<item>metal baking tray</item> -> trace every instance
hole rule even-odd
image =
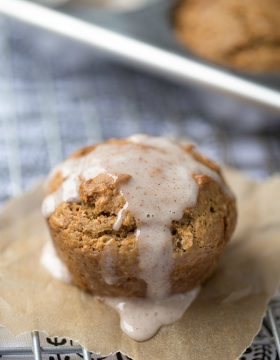
[[[0,12],[36,26],[50,30],[82,42],[101,50],[127,64],[165,77],[177,82],[184,84],[192,89],[198,110],[206,113],[213,119],[244,130],[257,130],[280,126],[280,74],[266,75],[255,75],[233,71],[214,65],[194,56],[183,47],[177,41],[172,28],[171,14],[174,6],[174,1],[168,0],[154,0],[146,1],[140,8],[133,10],[114,11],[94,6],[94,0],[35,0],[31,1],[19,0],[0,0]]]

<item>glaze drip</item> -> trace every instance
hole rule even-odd
[[[106,304],[118,311],[121,319],[121,330],[136,341],[143,341],[149,339],[157,332],[162,325],[167,325],[173,323],[182,317],[187,308],[189,307],[199,292],[199,287],[189,292],[182,294],[172,295],[160,300],[142,299],[107,298],[101,298]]]

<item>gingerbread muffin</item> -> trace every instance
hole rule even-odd
[[[280,70],[280,2],[277,0],[214,0],[210,1],[204,0],[181,0],[176,8],[174,12],[174,24],[176,33],[179,39],[188,49],[201,56],[214,62],[224,65],[243,70],[257,72],[268,72]]]
[[[129,138],[120,140],[115,139],[82,149],[58,166],[51,175],[47,185],[48,193],[43,204],[43,210],[57,254],[70,272],[72,283],[94,295],[113,296],[163,298],[168,295],[187,292],[204,282],[211,276],[223,251],[233,232],[236,222],[236,211],[235,200],[227,186],[217,165],[195,151],[194,146],[190,144],[179,144],[164,138],[158,138],[141,135],[136,135]]]

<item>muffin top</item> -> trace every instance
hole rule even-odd
[[[48,183],[49,194],[45,199],[43,205],[43,213],[48,219],[66,204],[70,203],[91,205],[91,211],[96,213],[94,217],[99,222],[108,215],[111,222],[113,213],[114,222],[107,225],[109,230],[119,231],[124,224],[132,227],[137,241],[139,256],[139,267],[141,271],[141,277],[147,285],[147,295],[152,298],[163,298],[170,290],[170,276],[173,266],[173,247],[170,228],[173,222],[182,219],[185,209],[195,207],[198,195],[200,178],[213,180],[229,198],[231,195],[220,173],[218,166],[207,159],[196,153],[192,144],[177,144],[168,139],[138,135],[122,140],[113,140],[81,150],[56,168]],[[84,227],[85,232],[90,224],[85,222]],[[59,212],[56,216],[59,220]]]
[[[201,56],[218,63],[239,69],[260,72],[265,72],[276,71],[280,69],[280,28],[279,24],[280,14],[280,0],[215,0],[211,1],[203,0],[182,0],[175,9],[174,18],[175,30],[180,40],[191,50]]]

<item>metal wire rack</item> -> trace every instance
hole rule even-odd
[[[34,360],[42,360],[42,355],[45,354],[49,355],[54,354],[73,354],[77,353],[82,354],[82,358],[86,360],[91,360],[91,354],[85,348],[81,347],[42,347],[40,343],[40,339],[38,330],[31,332],[32,343],[32,347],[8,347],[10,348],[2,347],[0,349],[0,356],[20,356],[33,355]]]
[[[32,346],[28,347],[0,347],[0,358],[3,356],[8,357],[12,357],[17,356],[17,358],[27,356],[33,356],[34,360],[42,360],[44,355],[64,355],[79,354],[79,357],[88,360],[92,360],[92,354],[83,347],[79,346],[58,346],[52,347],[46,346],[42,346],[40,342],[40,337],[38,331],[34,331],[30,333],[32,341]],[[279,325],[276,320],[275,307],[279,304],[280,298],[275,298],[269,303],[266,315],[270,325],[273,337],[279,358],[280,358],[280,330]],[[116,353],[116,359],[120,360],[124,359],[120,353]]]
[[[275,306],[279,305],[280,298],[276,298],[272,300],[271,301],[268,306],[266,315],[268,320],[269,321],[275,344],[277,351],[279,359],[280,357],[280,329],[279,324],[277,324],[275,312]]]

